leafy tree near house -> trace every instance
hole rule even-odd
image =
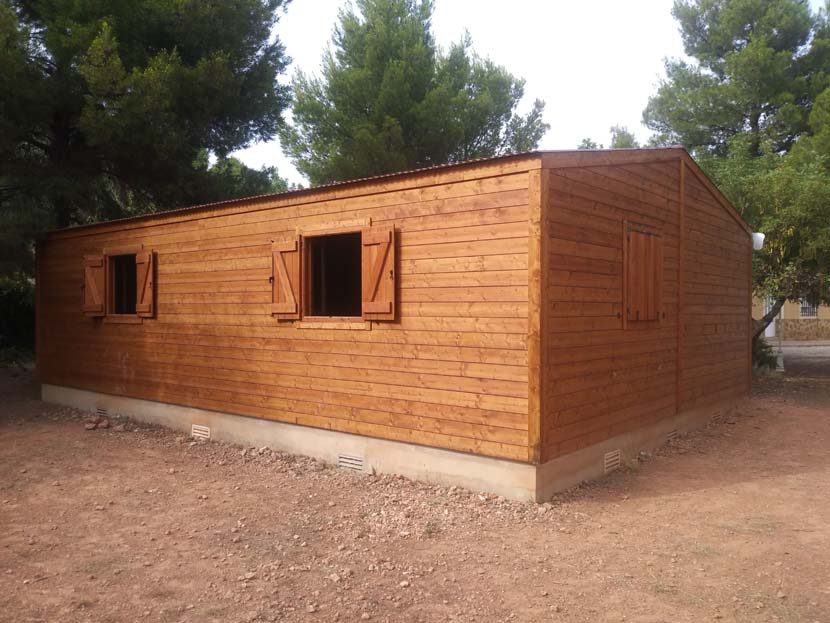
[[[634,134],[624,126],[615,125],[610,128],[611,138],[610,147],[619,149],[626,148],[637,148],[640,146]]]
[[[7,0],[0,5],[0,233],[0,268],[5,272],[31,268],[32,238],[47,229],[196,202],[215,200],[274,186],[275,171],[256,172],[224,159],[227,154],[254,141],[274,137],[289,99],[288,89],[276,81],[288,63],[281,43],[270,36],[285,0],[135,0],[52,2],[41,0]],[[205,152],[219,159],[213,167],[206,166]]]
[[[716,181],[754,229],[767,234],[764,250],[754,255],[754,285],[756,294],[774,299],[769,313],[755,323],[754,337],[758,338],[786,301],[806,299],[830,304],[830,89],[830,28],[826,11],[812,13],[807,0],[676,0],[672,11],[679,24],[685,50],[694,62],[667,60],[666,77],[644,111],[644,123],[655,131],[654,144],[680,143],[687,147]]]
[[[578,150],[590,150],[601,149],[602,145],[599,144],[590,138],[584,138],[577,147]]]
[[[330,49],[324,54],[320,78],[300,73],[294,78],[293,124],[281,133],[282,144],[300,171],[314,184],[534,149],[549,126],[542,119],[544,103],[537,100],[526,115],[515,112],[524,94],[524,82],[490,61],[473,53],[468,36],[445,52],[437,48],[431,30],[432,0],[358,0],[340,13]]]

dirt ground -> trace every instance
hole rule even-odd
[[[201,621],[571,621],[626,622],[733,621],[830,622],[830,349],[793,356],[786,376],[759,378],[752,397],[725,418],[596,483],[578,488],[543,505],[513,503],[474,492],[340,471],[302,458],[214,443],[196,443],[168,431],[126,424],[126,430],[84,430],[82,413],[39,403],[31,375],[0,372],[0,621]]]

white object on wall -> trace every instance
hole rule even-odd
[[[753,250],[758,251],[762,249],[765,238],[765,234],[760,232],[753,232],[752,234]]]

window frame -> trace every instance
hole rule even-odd
[[[349,228],[337,228],[317,230],[299,234],[302,242],[300,253],[300,280],[302,291],[300,305],[300,321],[311,323],[331,323],[335,324],[362,323],[368,322],[363,317],[362,312],[355,316],[320,316],[309,313],[311,304],[312,278],[312,272],[310,256],[311,252],[311,245],[307,242],[315,238],[323,238],[347,234],[358,234],[361,245],[357,253],[362,254],[362,245],[363,227],[351,227]],[[358,265],[362,266],[362,255],[359,254],[360,261]],[[362,287],[360,291],[360,299],[362,302]],[[361,272],[360,282],[362,286],[362,271]]]
[[[818,309],[819,305],[811,303],[805,299],[799,300],[799,319],[818,319]],[[809,311],[805,314],[805,310]]]
[[[141,324],[145,318],[138,314],[137,310],[131,314],[118,314],[113,311],[114,307],[114,295],[115,293],[114,282],[115,275],[112,269],[112,258],[120,256],[131,255],[136,256],[144,250],[143,245],[131,245],[122,247],[106,248],[103,251],[106,288],[105,305],[103,320],[106,323],[135,324]]]

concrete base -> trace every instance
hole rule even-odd
[[[671,435],[685,433],[700,427],[713,419],[722,415],[735,406],[737,400],[733,399],[715,405],[690,411],[660,420],[648,426],[624,433],[591,446],[554,459],[538,466],[536,500],[547,500],[555,493],[569,488],[581,482],[602,477],[605,472],[605,454],[620,450],[620,463],[624,465],[637,457],[640,452],[653,450],[666,444]]]
[[[212,411],[47,384],[42,384],[42,399],[46,402],[60,404],[92,412],[105,408],[110,415],[117,415],[190,433],[193,424],[209,427],[211,439],[245,445],[267,446],[276,450],[313,457],[327,463],[338,464],[344,458],[360,461],[364,472],[399,474],[416,480],[449,486],[454,485],[477,491],[485,491],[520,501],[546,501],[556,492],[566,489],[582,481],[602,476],[605,471],[604,457],[607,452],[620,450],[623,463],[641,451],[662,446],[672,431],[684,432],[700,425],[732,406],[733,402],[675,416],[539,465],[528,464],[434,448]]]
[[[109,413],[190,433],[193,424],[210,427],[211,439],[245,445],[267,446],[276,450],[312,457],[335,465],[342,455],[361,458],[365,472],[398,474],[420,481],[459,486],[476,491],[487,491],[512,499],[527,501],[535,499],[536,468],[532,465],[440,449],[224,413],[53,385],[42,384],[42,399],[46,402],[61,404],[88,411],[107,409]]]

